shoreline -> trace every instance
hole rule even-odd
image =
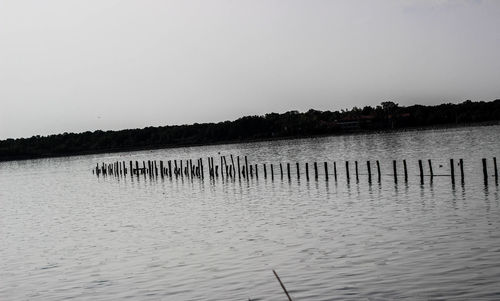
[[[45,155],[16,158],[0,158],[0,162],[5,162],[22,161],[42,159],[81,156],[85,156],[110,153],[109,154],[129,152],[136,152],[149,150],[172,149],[191,147],[211,146],[218,145],[226,145],[263,142],[269,141],[292,140],[314,138],[337,136],[389,133],[411,131],[425,131],[441,129],[446,129],[487,126],[493,126],[500,125],[500,121],[488,121],[486,122],[481,122],[465,124],[446,124],[418,127],[409,127],[394,129],[366,130],[348,130],[338,133],[311,135],[306,135],[288,136],[272,138],[253,139],[239,140],[221,141],[210,143],[200,143],[182,144],[166,146],[158,146],[136,147],[113,149],[105,149],[93,151],[85,151],[67,154],[49,154]]]

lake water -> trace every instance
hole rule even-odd
[[[491,157],[500,158],[500,126],[490,126],[330,137],[94,155],[0,163],[0,300],[116,300],[123,299],[148,300],[287,300],[271,270],[277,271],[294,300],[376,300],[399,299],[424,300],[460,299],[469,300],[499,300],[500,294],[500,187],[494,182]],[[215,156],[220,155],[248,155],[250,163],[292,163],[292,179],[264,179],[261,170],[258,178],[229,181],[204,179],[161,179],[97,177],[90,172],[96,163],[135,160],[169,160]],[[449,174],[449,158],[464,158],[465,184],[460,183],[458,166],[456,184],[447,176],[426,177],[422,186],[418,174],[417,159],[433,159],[435,175]],[[322,162],[337,162],[338,182],[331,175],[327,182],[322,172],[317,180],[294,177],[295,163]],[[392,176],[392,159],[408,161],[409,177],[407,184],[400,178],[396,185]],[[367,182],[366,160],[381,161],[382,181]],[[360,161],[359,182],[353,177],[354,169],[351,164],[351,182],[346,182],[344,160]],[[490,181],[484,185],[481,162],[482,157],[488,158]]]

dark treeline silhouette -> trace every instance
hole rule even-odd
[[[187,125],[152,127],[114,131],[100,131],[77,133],[68,133],[46,136],[34,136],[30,138],[0,140],[0,160],[11,160],[92,153],[130,150],[207,144],[256,140],[339,134],[348,132],[407,128],[456,124],[460,125],[482,122],[498,122],[500,118],[500,99],[489,102],[473,102],[469,100],[459,104],[443,104],[435,106],[416,105],[403,107],[391,101],[385,102],[375,108],[369,106],[333,112],[312,110],[302,113],[292,111],[281,114],[271,113],[261,116],[246,116],[233,121]]]

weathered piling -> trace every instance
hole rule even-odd
[[[420,173],[420,177],[421,183],[422,184],[424,183],[424,179],[423,166],[422,160],[418,160],[419,169]]]
[[[250,167],[250,175],[253,179],[253,166],[252,165],[248,166]]]
[[[405,181],[406,182],[408,182],[408,173],[406,160],[403,160],[404,175]]]
[[[160,173],[162,180],[164,177],[164,164],[162,160],[160,160]]]
[[[393,168],[394,178],[394,182],[396,183],[398,182],[397,175],[397,171],[396,160],[393,160]]]
[[[461,180],[461,184],[464,184],[464,174],[463,159],[460,159],[459,162],[460,168]]]
[[[245,166],[246,178],[248,178],[248,174],[249,176],[248,171],[248,165],[247,156],[244,157],[245,161]]]
[[[306,180],[309,181],[309,167],[307,162],[306,161],[305,166]]]
[[[257,179],[258,177],[258,164],[255,164],[255,175]]]
[[[317,162],[314,162],[314,166],[315,180],[318,180],[318,167]]]
[[[237,164],[238,178],[241,178],[241,174],[240,163],[240,159],[238,155],[237,157]]]
[[[373,182],[372,181],[371,170],[370,161],[368,161],[366,162],[367,166],[368,180],[369,183]]]
[[[326,160],[324,163],[325,179],[327,180],[329,179],[328,166]]]
[[[450,159],[450,172],[451,180],[453,185],[455,184],[455,180],[454,163],[454,159]]]
[[[488,177],[487,166],[487,162],[486,158],[483,158],[482,160],[483,170],[484,182],[486,186],[488,183]]]
[[[267,172],[266,163],[263,163],[264,178],[267,179]]]
[[[381,180],[381,173],[380,164],[378,160],[376,160],[377,171],[378,177],[378,181],[380,184]]]
[[[429,171],[430,171],[431,181],[434,175],[432,165],[431,159],[428,159]]]
[[[358,161],[355,161],[355,169],[356,181],[359,181],[358,170]]]
[[[300,171],[299,164],[300,163],[296,162],[296,167],[297,179],[300,179]]]
[[[337,170],[336,163],[334,160],[333,164],[334,168],[334,178],[336,182],[337,180]]]
[[[348,182],[350,180],[349,169],[349,163],[347,160],[345,163],[346,173],[346,178]]]
[[[281,179],[283,179],[283,170],[282,163],[279,164],[280,168]]]
[[[274,174],[273,165],[271,162],[270,166],[271,174],[271,179],[274,180]]]
[[[232,174],[236,175],[235,174],[236,172],[235,166],[234,159],[232,154],[230,154],[231,163],[232,167]]]
[[[288,179],[290,180],[291,179],[290,168],[290,163],[287,163],[287,171]]]
[[[493,157],[494,173],[494,174],[496,185],[498,185],[498,177],[497,162],[496,157]]]

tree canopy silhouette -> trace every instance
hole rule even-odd
[[[10,139],[0,141],[0,160],[11,160],[93,153],[182,146],[269,139],[340,134],[345,132],[408,128],[452,124],[469,124],[481,122],[498,122],[500,118],[500,99],[489,102],[475,102],[468,100],[459,104],[446,103],[434,106],[415,105],[403,107],[392,101],[385,101],[376,107],[353,108],[349,110],[333,111],[324,111],[310,110],[306,112],[290,111],[282,114],[271,113],[260,116],[246,116],[233,121],[213,123],[151,127],[140,129],[129,129],[117,131],[100,131],[77,133],[68,133],[46,136],[34,136],[30,138]]]

